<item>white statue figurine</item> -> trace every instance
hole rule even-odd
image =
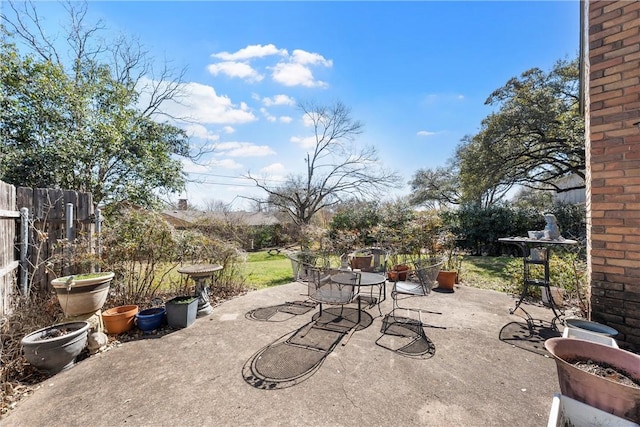
[[[556,240],[560,239],[560,232],[556,217],[553,214],[547,213],[543,215],[546,222],[546,225],[544,231],[544,235],[545,239]]]

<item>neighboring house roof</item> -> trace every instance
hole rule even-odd
[[[189,210],[166,210],[161,213],[173,226],[182,228],[194,226],[204,222],[213,220],[240,223],[251,226],[268,225],[280,224],[280,221],[273,215],[261,212],[248,212],[242,211],[224,212],[208,212]]]

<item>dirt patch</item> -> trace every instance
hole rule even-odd
[[[632,387],[639,388],[640,390],[640,380],[636,380],[629,374],[623,370],[617,368],[603,362],[599,362],[591,360],[577,359],[567,360],[567,362],[582,370],[621,384]]]

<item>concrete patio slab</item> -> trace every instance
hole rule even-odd
[[[328,425],[533,426],[546,425],[554,393],[559,391],[555,363],[544,351],[530,351],[498,339],[505,326],[522,321],[520,317],[508,314],[515,298],[505,294],[458,285],[453,293],[434,293],[420,300],[425,309],[440,311],[443,315],[425,314],[424,321],[444,328],[427,328],[425,332],[436,348],[432,357],[423,360],[404,357],[376,345],[382,322],[375,307],[367,311],[375,318],[370,326],[354,333],[346,346],[337,345],[314,374],[294,386],[276,390],[263,390],[250,385],[243,376],[243,367],[259,350],[310,322],[317,309],[278,322],[258,321],[245,317],[249,310],[304,299],[305,287],[298,282],[246,294],[215,307],[213,314],[197,320],[192,326],[155,339],[132,341],[84,360],[71,369],[46,380],[34,395],[21,402],[2,422],[3,426],[106,426],[123,425],[148,426],[255,425]],[[540,306],[527,305],[526,309],[537,319],[551,321],[551,310]],[[391,311],[391,301],[389,297],[382,305],[382,313]]]

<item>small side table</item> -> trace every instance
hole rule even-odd
[[[511,315],[519,308],[527,315],[527,324],[531,327],[533,320],[529,313],[520,306],[522,302],[527,295],[529,286],[537,286],[542,287],[547,294],[549,301],[549,305],[553,312],[554,316],[552,322],[552,326],[557,328],[556,323],[564,313],[555,303],[554,298],[550,289],[549,266],[550,251],[552,246],[557,245],[574,245],[578,243],[577,241],[563,238],[555,239],[534,239],[522,237],[498,238],[498,242],[513,244],[519,247],[523,255],[523,272],[524,276],[523,290],[514,308],[509,310]],[[531,278],[529,273],[531,265],[541,265],[544,269],[544,279],[537,279]]]
[[[185,274],[192,278],[196,284],[195,294],[199,299],[197,316],[200,317],[208,315],[212,313],[213,309],[210,304],[208,287],[206,286],[207,279],[212,279],[216,272],[222,270],[223,266],[216,264],[195,264],[197,265],[192,265],[180,267],[176,270],[180,273]]]

